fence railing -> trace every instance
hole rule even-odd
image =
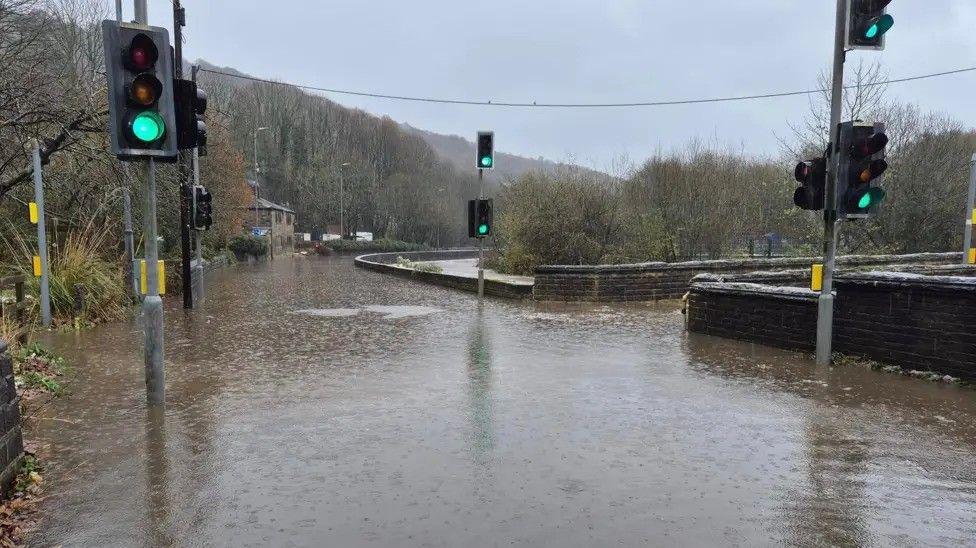
[[[11,318],[20,325],[26,324],[26,312],[28,305],[26,301],[25,282],[25,276],[12,276],[10,277],[0,278],[0,293],[7,290],[14,290],[14,301],[10,302],[4,299],[0,299],[0,318],[6,320]],[[22,341],[26,337],[26,333],[21,335]]]

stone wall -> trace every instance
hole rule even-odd
[[[740,274],[760,272],[795,271],[795,277],[806,276],[810,265],[821,260],[812,258],[755,259],[699,261],[680,263],[650,263],[631,265],[576,266],[540,266],[535,271],[534,299],[541,301],[573,301],[606,302],[651,301],[683,297],[693,277],[702,274]],[[901,265],[938,265],[961,262],[961,253],[941,253],[892,256],[847,256],[838,258],[839,268],[849,270],[869,269]]]
[[[817,318],[817,303],[818,293],[806,289],[775,287],[743,283],[696,282],[689,293],[686,311],[688,329],[693,332],[740,340],[744,340],[792,350],[814,350]]]
[[[358,256],[355,260],[355,266],[417,281],[474,293],[478,292],[478,282],[476,278],[443,273],[425,272],[399,267],[395,264],[398,257],[402,257],[411,261],[427,261],[469,259],[478,257],[478,250],[457,250],[417,252],[383,253]],[[526,299],[532,297],[532,285],[505,282],[491,279],[485,279],[485,295],[513,299]]]
[[[0,433],[0,491],[5,499],[11,494],[12,486],[24,454],[20,409],[20,399],[17,394],[14,379],[12,360],[7,351],[7,344],[0,339]]]
[[[835,317],[834,344],[838,352],[866,357],[908,369],[929,370],[969,380],[976,380],[976,281],[972,278],[902,274],[853,274],[838,278]]]
[[[903,273],[851,273],[838,276],[836,280],[835,322],[833,349],[843,354],[863,357],[911,370],[933,371],[969,380],[976,380],[976,280],[976,269],[968,267],[968,276],[933,276]],[[705,281],[694,283],[689,293],[686,312],[689,331],[748,341],[792,350],[811,351],[815,348],[817,304],[817,293],[805,289],[767,286],[755,284]]]

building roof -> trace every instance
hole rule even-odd
[[[247,209],[252,210],[258,209],[261,210],[275,210],[294,214],[296,212],[289,208],[262,198],[257,198]]]

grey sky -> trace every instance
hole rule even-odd
[[[475,2],[452,0],[406,2],[399,0],[324,1],[320,0],[184,0],[189,15],[184,55],[239,69],[253,75],[320,86],[397,94],[472,99],[553,102],[609,102],[737,95],[814,88],[818,71],[828,66],[831,52],[834,0],[504,0]],[[657,150],[671,150],[698,136],[757,154],[777,153],[777,135],[788,135],[787,120],[804,115],[808,99],[797,97],[728,104],[593,110],[504,109],[493,107],[430,105],[332,95],[333,100],[438,132],[469,136],[483,128],[495,129],[500,150],[606,167],[621,154],[639,162]],[[885,53],[852,52],[849,61],[880,59],[892,78],[976,65],[976,3],[972,0],[894,0],[889,9],[896,19]],[[952,115],[969,126],[976,126],[975,73],[891,86],[888,96]],[[169,1],[150,0],[151,23],[172,27]]]

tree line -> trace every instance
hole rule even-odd
[[[529,174],[507,183],[501,191],[497,241],[501,253],[495,266],[510,272],[529,273],[539,264],[595,264],[725,258],[764,253],[772,241],[778,242],[777,253],[814,256],[822,252],[823,213],[803,211],[795,207],[793,169],[798,161],[821,156],[828,146],[829,100],[826,93],[813,99],[803,125],[792,127],[777,157],[761,157],[695,140],[677,152],[656,155],[618,178],[601,177],[571,169]],[[886,99],[885,75],[879,65],[859,65],[850,68],[852,88],[845,96],[844,118],[886,122],[890,143],[887,150],[890,166],[885,178],[886,199],[877,218],[844,224],[840,245],[841,253],[905,253],[961,250],[965,226],[971,155],[976,151],[976,132],[948,115],[924,111],[920,106]],[[821,88],[830,89],[826,77],[821,76]]]

